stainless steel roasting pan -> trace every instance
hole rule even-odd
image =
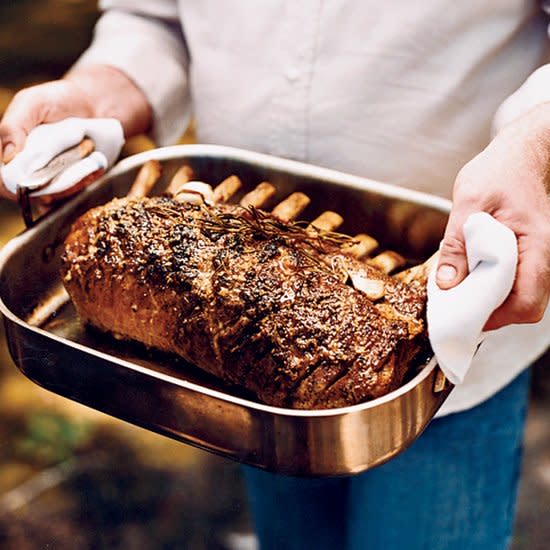
[[[150,159],[159,159],[164,173],[153,193],[160,193],[178,167],[189,163],[198,179],[216,184],[232,173],[238,175],[244,183],[243,193],[265,179],[277,186],[279,199],[298,189],[308,194],[312,201],[303,218],[312,219],[327,208],[339,213],[346,219],[342,231],[351,234],[366,232],[378,238],[383,248],[396,250],[412,262],[421,262],[437,249],[451,204],[443,199],[296,162],[227,147],[190,145],[156,149],[123,160],[106,176],[8,243],[0,254],[0,308],[4,315],[9,349],[18,368],[33,381],[47,389],[124,420],[244,463],[286,474],[308,476],[351,475],[383,463],[410,445],[422,432],[451,391],[433,359],[400,389],[374,401],[344,408],[312,411],[284,409],[263,405],[174,356],[157,353],[139,345],[120,342],[82,327],[70,303],[60,308],[39,327],[28,324],[29,315],[41,307],[60,284],[59,259],[64,238],[76,217],[91,207],[126,194],[142,163]]]

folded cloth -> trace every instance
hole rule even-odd
[[[468,276],[457,286],[448,290],[441,290],[436,283],[436,267],[431,271],[428,281],[428,293],[427,318],[430,343],[440,366],[447,378],[454,384],[462,383],[478,347],[483,338],[482,329],[492,312],[505,301],[513,286],[518,258],[517,241],[514,233],[486,212],[471,214],[464,225],[464,234],[469,272]]]
[[[111,118],[98,119],[68,118],[59,122],[41,125],[33,129],[29,134],[22,151],[16,155],[12,161],[0,168],[0,175],[7,189],[12,193],[16,193],[18,185],[24,184],[25,180],[29,179],[33,173],[47,165],[52,159],[64,151],[78,144],[86,137],[90,138],[94,143],[95,151],[89,156],[70,167],[57,177],[51,184],[40,190],[33,192],[33,196],[37,196],[61,192],[71,188],[84,178],[100,169],[108,169],[116,160],[124,143],[123,129],[119,121]]]

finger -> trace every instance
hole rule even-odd
[[[64,166],[74,163],[76,158],[88,153],[93,144],[90,140],[81,141],[84,136],[84,128],[78,124],[78,119],[69,119],[61,122],[39,125],[28,134],[23,150],[11,161],[0,169],[4,185],[10,192],[15,193],[19,185],[25,185],[28,179],[36,175],[40,176],[38,171],[48,165],[63,170]],[[76,179],[80,179],[71,166],[62,172],[61,176],[53,181],[48,187],[48,193],[54,190],[54,192],[61,191],[71,186]],[[105,167],[106,161],[104,154],[98,153],[98,155],[90,155],[90,159],[101,159],[100,167]],[[66,149],[68,145],[77,144],[81,142],[79,146]],[[33,192],[34,196],[44,194],[44,192]],[[98,167],[90,167],[89,172],[94,171]],[[73,181],[64,182],[72,177]]]
[[[538,322],[542,319],[545,310],[542,306],[543,303],[547,304],[549,295],[547,292],[542,296],[537,293],[530,295],[511,295],[504,304],[495,310],[484,327],[483,331],[490,331],[498,329],[511,324],[525,324]]]
[[[440,253],[436,276],[437,285],[443,290],[449,289],[460,283],[468,275],[468,269],[466,251],[463,230],[463,225],[467,214],[459,210],[452,210],[445,232],[444,238],[440,246]]]
[[[11,200],[15,200],[15,195],[8,190],[3,183],[0,176],[0,198],[10,199]]]
[[[44,123],[56,122],[71,116],[76,117],[91,117],[93,112],[86,97],[70,83],[63,80],[58,80],[30,87],[19,91],[14,97],[8,107],[0,123],[0,139],[3,143],[0,155],[4,162],[8,162],[23,148],[27,135],[37,126]]]
[[[26,131],[22,128],[2,123],[0,126],[0,158],[3,163],[8,163],[14,158],[16,154],[22,150],[27,136]]]
[[[101,177],[106,172],[102,167],[84,177],[79,181],[73,184],[73,186],[63,191],[41,196],[38,199],[42,205],[49,206],[60,200],[67,198],[77,193]]]
[[[510,324],[536,323],[542,319],[550,298],[550,251],[539,248],[538,250],[533,248],[520,255],[520,261],[518,265],[515,284],[508,298],[500,307],[495,310],[485,325],[484,330],[494,330]]]
[[[44,119],[43,113],[44,109],[43,101],[32,87],[17,93],[8,107],[4,115],[0,124],[0,140],[2,144],[2,161],[6,163],[10,162],[17,153],[22,150],[28,133]]]
[[[0,171],[0,198],[5,198],[13,200],[15,199],[15,195],[9,191],[3,181],[2,177],[1,170]],[[1,136],[0,138],[0,168],[1,168],[3,160],[3,146]],[[0,129],[1,131],[1,126]]]
[[[0,172],[0,198],[6,198],[11,200],[15,200],[15,195],[10,191],[7,188],[3,181],[2,176],[1,169]],[[2,143],[0,139],[0,169],[2,165]]]
[[[36,197],[48,195],[57,199],[71,195],[82,187],[81,182],[85,181],[89,183],[88,177],[92,174],[96,174],[100,171],[104,172],[107,168],[107,161],[105,157],[102,153],[96,151],[66,169],[47,186],[43,189],[32,194]]]

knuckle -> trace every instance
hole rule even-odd
[[[487,181],[486,171],[481,168],[476,158],[468,163],[461,169],[456,178],[453,193],[453,200],[454,204],[459,205],[470,211],[485,211],[493,213],[499,210],[503,205],[514,204],[511,200],[514,196],[510,187],[499,184],[498,180],[492,181]]]
[[[497,330],[505,326],[514,321],[502,316],[501,314],[494,313],[489,319],[486,324],[484,330],[492,331]]]
[[[503,207],[510,203],[510,197],[509,192],[506,188],[498,187],[493,187],[487,190],[489,191],[483,196],[483,209],[490,213],[494,213],[498,211]]]
[[[19,91],[13,96],[12,104],[25,103],[29,101],[34,98],[36,94],[33,88],[25,88]]]
[[[466,207],[472,212],[479,211],[485,211],[489,213],[493,213],[509,202],[507,190],[494,186],[491,187],[487,186],[482,189],[478,186],[472,185],[464,185],[455,192],[454,201]]]
[[[20,89],[14,96],[9,107],[15,108],[19,111],[26,109],[35,109],[48,102],[49,98],[46,92],[47,88],[46,89],[47,84],[40,84],[38,85]]]
[[[480,211],[484,211],[487,210],[485,203],[486,197],[482,197],[478,191],[469,186],[453,194],[453,212],[460,213],[463,219],[462,222],[465,222],[469,214]]]
[[[533,294],[524,294],[517,298],[517,299],[513,305],[512,312],[515,322],[520,323],[535,323],[541,320],[545,311],[545,304],[541,297]]]
[[[464,202],[472,200],[474,197],[475,192],[471,184],[471,178],[467,172],[463,170],[457,176],[453,190],[453,201],[456,205],[457,202]]]
[[[476,171],[476,157],[475,157],[469,161],[462,166],[457,175],[456,180],[457,184],[461,185],[471,180]]]
[[[537,311],[533,312],[524,319],[525,324],[526,323],[537,323],[541,321],[543,317],[544,311],[545,310],[538,309]]]
[[[460,237],[455,234],[449,234],[444,236],[444,238],[441,244],[441,255],[444,256],[461,257],[465,255],[465,246],[464,242]]]
[[[467,163],[461,168],[456,177],[454,187],[455,193],[467,195],[475,193],[478,187],[476,183],[479,179],[479,171],[478,164],[474,158],[471,161]]]

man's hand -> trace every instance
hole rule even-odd
[[[87,96],[83,94],[78,85],[70,81],[60,80],[35,86],[22,90],[15,95],[4,115],[0,124],[0,157],[4,163],[10,162],[16,154],[22,150],[29,132],[38,125],[44,123],[55,122],[71,116],[90,118],[94,116],[94,108]],[[12,197],[2,184],[0,190],[0,196]]]
[[[518,263],[515,283],[509,297],[492,315],[485,326],[485,330],[493,330],[509,324],[538,322],[542,317],[550,297],[550,201],[547,192],[550,175],[550,104],[543,104],[503,128],[486,149],[463,167],[456,179],[453,195],[453,206],[442,245],[436,281],[440,288],[447,289],[454,287],[464,279],[468,273],[462,226],[469,215],[481,211],[487,212],[514,231],[518,241]]]
[[[42,84],[25,89],[17,93],[8,107],[0,123],[0,159],[6,164],[23,148],[27,136],[31,130],[40,124],[55,122],[71,117],[90,118],[101,117],[118,119],[122,124],[126,138],[147,130],[150,123],[151,115],[149,104],[140,89],[122,72],[112,67],[100,65],[78,68],[67,75],[64,79]],[[0,180],[0,196],[13,198],[7,191]]]

